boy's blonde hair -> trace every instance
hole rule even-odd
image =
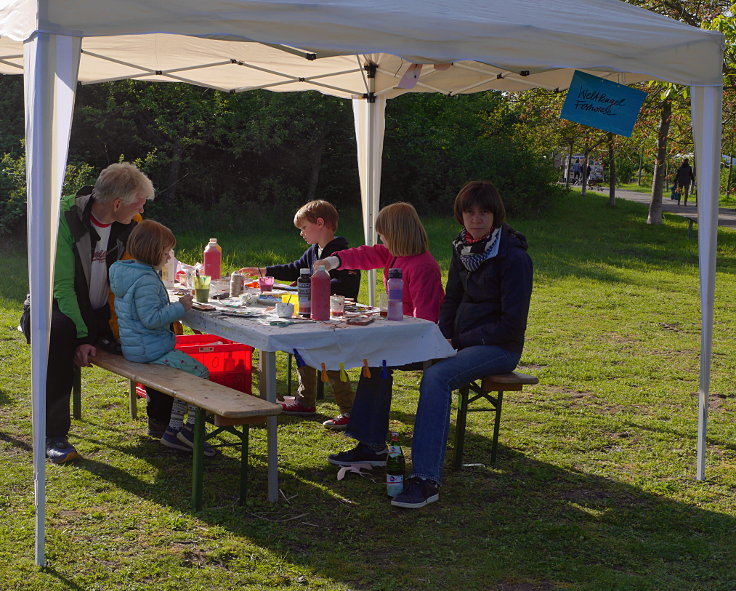
[[[127,250],[130,255],[138,261],[155,267],[161,263],[164,253],[176,246],[176,240],[174,234],[170,229],[163,225],[152,220],[143,220],[137,224],[130,234],[127,241]]]
[[[119,198],[124,204],[134,203],[143,194],[148,201],[154,199],[154,188],[149,178],[134,165],[126,162],[111,164],[101,172],[94,185],[94,197],[101,202],[110,202]]]
[[[399,202],[388,205],[380,210],[376,219],[375,226],[376,232],[382,235],[389,251],[396,256],[411,256],[421,254],[428,250],[428,237],[414,206],[406,202]]]
[[[299,227],[305,220],[315,224],[318,218],[322,218],[326,226],[335,231],[337,230],[339,215],[335,207],[329,202],[322,200],[313,200],[302,206],[296,213],[294,217],[294,226]]]

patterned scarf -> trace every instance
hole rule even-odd
[[[484,238],[474,241],[470,237],[464,228],[453,242],[453,248],[457,253],[464,267],[470,272],[474,271],[486,260],[495,257],[498,253],[500,242],[501,229],[499,226],[490,234]]]

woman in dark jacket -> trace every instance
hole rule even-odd
[[[684,195],[684,205],[687,206],[687,202],[688,200],[690,187],[695,179],[693,171],[689,163],[689,161],[686,157],[676,173],[676,183],[678,187],[678,198],[677,196],[678,206],[680,203],[680,197]]]
[[[522,351],[532,288],[532,263],[527,251],[527,240],[505,223],[505,208],[496,188],[489,182],[471,181],[462,188],[455,199],[454,214],[463,229],[453,243],[453,255],[446,287],[446,294],[440,312],[439,326],[445,336],[458,351],[456,356],[439,361],[425,370],[421,385],[412,445],[412,473],[403,492],[392,500],[393,505],[406,508],[418,508],[437,500],[449,428],[452,390],[486,375],[510,372],[518,365]]]

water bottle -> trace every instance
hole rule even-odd
[[[403,282],[401,269],[395,268],[391,268],[388,275],[389,277],[387,284],[388,292],[388,305],[387,320],[391,320],[398,321],[403,319]]]
[[[300,275],[297,281],[298,293],[298,303],[299,313],[302,317],[309,318],[311,315],[311,282],[310,271],[307,267],[300,269]]]
[[[209,242],[204,250],[203,256],[204,262],[204,274],[210,276],[211,280],[219,279],[221,275],[221,269],[222,249],[218,244],[216,238],[210,238]]]
[[[330,303],[331,281],[330,274],[321,266],[311,276],[311,320],[325,321],[330,319]]]
[[[386,484],[388,496],[394,497],[403,492],[404,486],[405,460],[402,449],[398,442],[398,433],[391,432],[391,441],[388,448],[388,453],[386,461]]]

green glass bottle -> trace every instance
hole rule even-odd
[[[404,487],[405,464],[405,460],[402,449],[398,442],[398,433],[391,432],[391,440],[388,449],[388,454],[386,462],[386,477],[387,495],[394,497],[402,492]]]

